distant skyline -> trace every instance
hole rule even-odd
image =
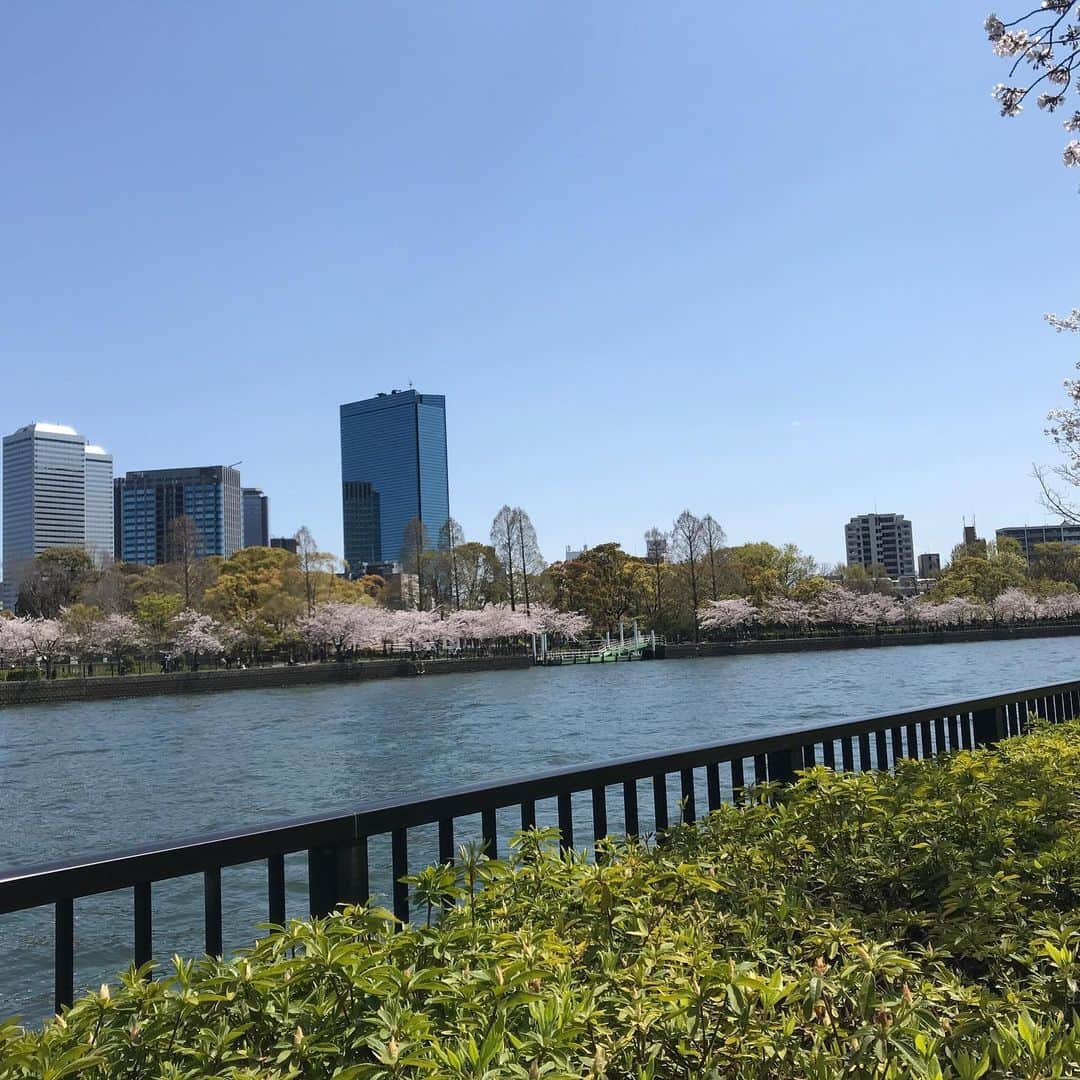
[[[718,5],[513,7],[492,2],[419,9],[328,3],[315,10],[242,1],[219,9],[62,1],[7,10],[0,87],[6,162],[0,176],[0,362],[4,371],[0,432],[40,420],[74,425],[114,454],[115,472],[232,463],[270,498],[273,535],[307,525],[323,548],[343,553],[337,406],[397,387],[447,396],[450,512],[479,540],[503,502],[529,510],[546,557],[613,539],[642,553],[646,528],[669,525],[684,507],[717,517],[731,541],[793,542],[826,563],[844,559],[844,523],[875,508],[911,519],[916,551],[948,554],[973,516],[983,537],[999,526],[1048,522],[1030,466],[1057,460],[1042,430],[1080,351],[1041,320],[1078,303],[1069,249],[1032,236],[1033,208],[1048,221],[1077,214],[1076,176],[1060,167],[1061,126],[1038,115],[1003,121],[989,93],[1006,72],[985,41],[982,4],[916,2],[904,9],[776,3],[751,13],[763,49],[729,50],[732,14]]]

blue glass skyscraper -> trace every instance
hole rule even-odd
[[[425,526],[430,547],[438,546],[441,532],[449,517],[448,473],[445,410],[445,397],[408,390],[380,394],[373,398],[340,406],[344,540],[344,557],[354,571],[365,563],[398,561],[406,527],[411,520],[418,517]]]

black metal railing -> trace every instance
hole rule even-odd
[[[657,831],[670,827],[668,778],[677,775],[680,819],[690,822],[697,817],[700,794],[710,811],[739,798],[744,787],[766,781],[790,782],[798,770],[816,763],[847,771],[891,769],[900,758],[922,758],[983,745],[1024,732],[1033,716],[1058,722],[1080,716],[1080,682],[1070,682],[815,728],[571,769],[404,802],[367,805],[324,816],[290,820],[255,829],[228,831],[104,856],[74,860],[0,874],[0,915],[50,905],[54,907],[54,997],[56,1010],[73,1001],[75,977],[75,899],[130,888],[133,911],[133,959],[140,965],[152,959],[153,884],[189,875],[203,875],[205,951],[213,956],[222,954],[222,868],[265,861],[268,921],[278,925],[285,923],[286,855],[306,851],[309,909],[312,915],[328,914],[339,902],[361,903],[370,899],[369,840],[388,836],[392,903],[397,918],[409,919],[409,888],[400,880],[409,873],[409,829],[437,825],[439,861],[453,860],[456,821],[479,814],[480,834],[491,857],[499,856],[499,810],[517,809],[522,829],[537,824],[537,803],[552,799],[564,847],[575,846],[574,795],[590,796],[592,842],[610,834],[609,803],[621,803],[622,835],[639,835],[643,818]],[[646,807],[639,806],[639,782],[646,784]],[[578,820],[589,819],[589,808],[579,808]]]

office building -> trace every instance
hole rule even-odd
[[[174,520],[183,517],[191,519],[195,528],[196,558],[217,555],[227,558],[242,547],[243,530],[240,473],[226,465],[187,468],[150,470],[130,472],[115,481],[114,490],[116,555],[124,562],[153,565],[170,561]]]
[[[85,449],[85,489],[86,549],[99,565],[112,561],[114,556],[113,458],[102,446],[88,444]]]
[[[100,562],[110,557],[112,546],[111,456],[99,446],[92,446],[71,426],[34,422],[3,438],[3,602],[13,607],[21,579],[36,556],[53,547],[82,547]]]
[[[882,514],[874,513],[853,517],[845,527],[845,539],[848,565],[861,565],[868,568],[877,565],[884,567],[889,577],[915,576],[915,564],[911,522],[901,514]]]
[[[352,574],[363,564],[400,560],[406,524],[418,517],[425,527],[429,546],[435,548],[449,516],[445,397],[408,390],[380,394],[375,397],[340,406],[344,556]]]
[[[996,529],[996,539],[1009,538],[1017,541],[1025,558],[1030,559],[1035,546],[1046,543],[1080,544],[1080,524],[1063,523],[1055,525],[1015,526]]]
[[[244,487],[242,491],[242,547],[269,547],[269,500],[261,489]]]
[[[270,548],[278,548],[286,550],[293,554],[297,554],[298,548],[297,540],[293,537],[275,537],[270,539],[269,544]]]
[[[918,577],[922,579],[930,578],[933,574],[941,572],[941,561],[939,553],[923,553],[918,556]]]

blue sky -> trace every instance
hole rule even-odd
[[[34,419],[67,422],[114,452],[118,470],[242,461],[242,479],[269,492],[274,533],[307,524],[324,547],[341,553],[337,405],[406,384],[448,397],[452,513],[479,539],[504,501],[529,510],[546,554],[612,539],[642,551],[642,532],[689,507],[720,519],[731,540],[794,541],[824,561],[841,559],[844,521],[875,506],[913,519],[917,550],[948,551],[973,513],[980,529],[1045,519],[1029,469],[1056,456],[1041,431],[1078,354],[1080,342],[1052,333],[1040,315],[1079,304],[1070,222],[1078,211],[1077,176],[1058,165],[1066,133],[1045,115],[999,119],[989,89],[1006,75],[981,33],[986,0],[883,5],[786,2],[739,8],[713,3],[206,4],[23,2],[6,4],[0,41],[0,425],[5,433]]]

